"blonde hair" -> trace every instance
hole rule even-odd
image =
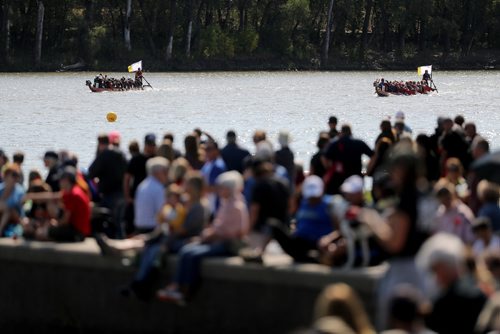
[[[19,174],[21,173],[21,170],[17,164],[13,163],[8,163],[2,168],[1,173],[3,178],[5,178],[8,173],[12,173]]]
[[[183,181],[187,173],[190,169],[190,165],[188,161],[184,158],[180,157],[180,158],[174,160],[169,170],[169,180],[172,182],[179,182]]]
[[[315,320],[329,316],[335,316],[341,319],[352,328],[354,332],[361,334],[371,334],[376,332],[370,322],[362,304],[359,298],[353,289],[345,283],[338,283],[326,287],[317,299],[316,302],[314,314]]]

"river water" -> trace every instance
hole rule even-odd
[[[226,130],[235,129],[240,137],[240,143],[253,151],[252,134],[255,129],[266,130],[274,143],[279,130],[288,130],[292,136],[291,146],[298,160],[305,162],[306,169],[310,158],[315,151],[315,142],[319,131],[327,128],[327,120],[330,115],[336,115],[341,123],[347,122],[352,125],[354,135],[365,140],[372,146],[378,131],[380,120],[400,110],[405,111],[407,123],[414,129],[414,133],[432,133],[438,116],[464,115],[467,121],[475,121],[481,135],[487,138],[495,149],[500,147],[500,72],[473,71],[469,72],[434,72],[434,78],[440,93],[427,96],[420,95],[407,97],[393,96],[381,99],[373,94],[372,82],[382,74],[378,72],[240,72],[218,73],[147,73],[146,77],[155,89],[142,91],[113,93],[91,93],[85,85],[85,79],[92,79],[96,73],[0,74],[0,147],[10,155],[16,150],[25,151],[25,169],[37,168],[43,170],[41,157],[47,149],[67,149],[78,154],[82,168],[88,166],[94,158],[97,134],[117,129],[122,134],[124,150],[130,140],[137,139],[142,143],[143,136],[150,131],[159,137],[169,130],[177,136],[175,146],[181,149],[184,136],[196,127],[201,128],[223,143]],[[388,79],[417,80],[415,72],[390,72],[383,75]],[[118,120],[114,123],[107,123],[106,114],[111,111],[117,112]],[[121,77],[123,73],[111,73],[110,76]]]

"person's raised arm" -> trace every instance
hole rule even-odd
[[[204,131],[202,131],[202,134],[206,136],[208,140],[212,142],[216,142],[216,141],[213,136],[212,136],[208,133]]]
[[[29,200],[41,202],[46,202],[51,201],[58,200],[62,198],[62,196],[61,192],[47,192],[35,193],[31,192],[25,194],[22,200],[23,203]]]
[[[374,209],[365,208],[360,211],[358,217],[359,221],[365,223],[373,232],[376,238],[384,249],[390,253],[393,254],[400,252],[406,244],[410,227],[410,218],[406,213],[396,210],[385,219]]]

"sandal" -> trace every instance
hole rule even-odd
[[[156,295],[157,299],[164,302],[168,302],[180,305],[182,306],[185,305],[185,301],[184,296],[181,292],[177,290],[166,289],[162,289],[157,291]]]

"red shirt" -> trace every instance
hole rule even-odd
[[[70,213],[69,223],[78,231],[85,236],[89,236],[91,231],[90,220],[91,215],[89,198],[81,188],[76,185],[69,191],[65,191],[62,198],[65,210],[65,211]]]

